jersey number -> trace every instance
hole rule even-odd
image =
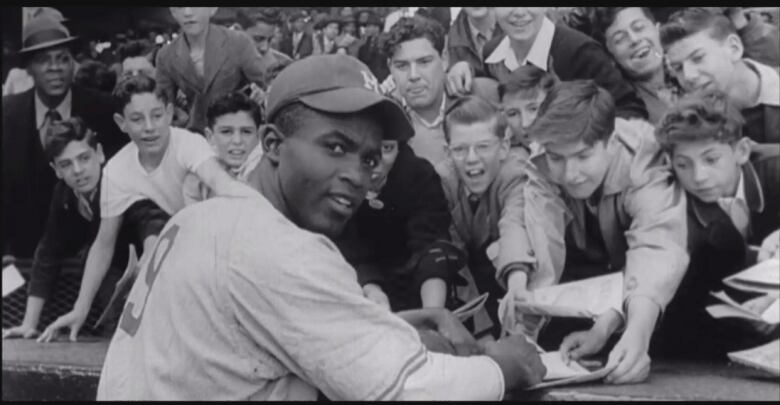
[[[128,300],[120,320],[120,328],[133,337],[138,329],[142,318],[147,300],[153,284],[161,267],[172,247],[176,236],[179,230],[179,226],[174,224],[159,238],[156,244],[153,256],[148,262],[145,280],[147,290],[143,304],[137,317],[133,316],[134,303]]]

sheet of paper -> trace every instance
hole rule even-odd
[[[571,385],[600,380],[609,374],[617,365],[608,368],[602,368],[589,372],[585,374],[577,375],[571,377],[554,380],[546,380],[539,384],[528,388],[527,391],[545,388],[549,388],[559,386]]]
[[[11,264],[2,269],[2,293],[4,298],[12,293],[24,285],[25,281],[18,269],[14,264]]]
[[[523,313],[550,316],[592,318],[610,309],[621,311],[623,292],[623,272],[617,272],[610,274],[542,288],[532,291],[533,301],[516,302],[516,311]]]
[[[725,284],[737,289],[745,291],[749,291],[778,294],[780,291],[780,259],[774,258],[763,261],[740,272],[724,279]]]
[[[728,353],[728,357],[735,362],[762,370],[776,376],[780,376],[780,338],[761,346],[750,349]]]
[[[484,293],[460,307],[453,311],[453,313],[458,319],[462,321],[466,320],[475,314],[481,309],[483,308],[486,301],[488,297],[488,293]]]
[[[723,318],[741,318],[753,320],[762,320],[758,316],[754,314],[737,307],[725,304],[716,304],[705,307],[706,311],[714,318],[718,319]]]
[[[768,323],[775,324],[780,323],[780,299],[775,299],[771,305],[761,314],[761,319]]]
[[[547,370],[547,371],[543,379],[545,381],[567,378],[589,374],[589,371],[574,361],[571,362],[567,365],[561,358],[561,353],[557,351],[555,352],[548,352],[540,354],[541,359]]]

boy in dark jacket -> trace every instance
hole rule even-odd
[[[726,290],[730,296],[747,300],[747,296],[722,284],[724,278],[756,263],[757,255],[748,245],[762,245],[767,252],[764,256],[776,255],[780,218],[780,144],[754,144],[741,132],[745,120],[723,92],[713,92],[708,94],[687,96],[668,111],[656,131],[657,138],[670,155],[676,179],[687,192],[688,244],[692,261],[658,331],[655,350],[660,354],[678,356],[720,358],[725,360],[725,352],[748,348],[765,342],[772,330],[754,331],[748,324],[727,319],[713,319],[704,308],[716,301],[709,296],[710,291]],[[776,339],[778,330],[775,324],[774,333]]]
[[[348,262],[357,269],[359,281],[367,298],[387,306],[394,311],[423,307],[445,307],[450,274],[462,267],[461,253],[450,241],[449,230],[451,219],[439,176],[428,161],[415,155],[406,142],[386,141],[382,145],[382,163],[373,176],[373,189],[336,242]]]

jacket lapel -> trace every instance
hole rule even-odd
[[[205,55],[209,56],[204,58],[204,84],[203,91],[207,92],[211,85],[214,81],[219,71],[228,58],[228,54],[231,50],[226,45],[227,36],[216,25],[210,25],[206,40],[206,44]]]
[[[202,79],[201,81],[190,56],[189,47],[184,36],[183,32],[174,43],[176,59],[176,63],[172,64],[173,68],[179,72],[179,76],[194,90],[198,92],[203,92],[204,88]]]

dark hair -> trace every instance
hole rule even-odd
[[[56,158],[61,155],[70,142],[86,140],[88,145],[95,150],[98,144],[96,133],[87,127],[83,120],[78,117],[72,117],[65,120],[55,121],[49,126],[46,132],[44,146],[44,152],[48,160],[53,163]]]
[[[128,58],[139,57],[144,57],[150,60],[153,66],[155,62],[151,55],[152,55],[155,47],[150,41],[142,39],[143,40],[135,40],[129,41],[121,45],[117,51],[121,62]]]
[[[442,55],[445,39],[445,33],[443,27],[435,20],[417,15],[410,17],[402,17],[387,33],[383,33],[380,38],[380,48],[385,56],[389,59],[393,56],[399,46],[404,42],[422,38],[428,39],[439,54]]]
[[[116,113],[123,114],[124,108],[130,103],[132,96],[137,94],[152,93],[166,105],[171,102],[167,93],[159,89],[155,80],[143,74],[138,75],[122,77],[117,84],[112,94],[112,99]]]
[[[727,94],[717,90],[690,94],[683,97],[664,114],[657,127],[655,133],[658,141],[664,149],[670,152],[677,143],[704,140],[714,140],[719,142],[732,144],[743,137],[742,129],[745,121],[742,115],[729,99]]]
[[[465,125],[492,121],[494,123],[493,127],[493,131],[496,136],[503,139],[505,135],[507,124],[505,117],[501,113],[499,108],[492,103],[478,96],[471,95],[459,98],[449,107],[444,116],[443,127],[446,141],[450,143],[450,135],[451,127],[456,124]]]
[[[281,25],[281,19],[280,15],[276,12],[266,9],[260,11],[252,14],[248,25],[243,27],[245,30],[258,23],[263,23],[272,26],[277,26]]]
[[[95,90],[106,93],[111,92],[115,85],[117,80],[116,74],[112,71],[104,64],[98,61],[89,59],[82,62],[74,77],[74,85]]]
[[[608,91],[600,87],[592,80],[576,80],[557,83],[548,93],[545,99],[540,106],[537,117],[529,130],[531,137],[542,144],[551,143],[564,143],[582,141],[592,146],[595,142],[608,139],[614,130],[615,112],[614,100]]]
[[[539,91],[549,92],[556,82],[555,76],[535,66],[529,64],[521,66],[515,70],[508,76],[507,76],[499,83],[498,90],[499,99],[503,100],[504,96],[508,94],[525,93],[534,93],[528,95],[535,98]]]
[[[606,47],[606,31],[615,21],[617,14],[626,9],[631,7],[592,7],[592,37]],[[648,7],[638,7],[650,21],[655,22],[654,17]]]
[[[737,33],[736,28],[728,17],[722,14],[713,12],[704,8],[698,7],[691,7],[676,12],[671,15],[666,23],[661,26],[660,31],[660,40],[662,45],[665,49],[674,43],[704,30],[709,30],[710,37],[717,40],[724,40],[728,35]]]
[[[252,100],[247,96],[241,92],[232,92],[224,95],[218,98],[212,103],[208,107],[206,115],[208,127],[213,128],[216,119],[224,115],[243,111],[249,114],[257,126],[261,125],[263,122],[261,111],[259,105]]]

